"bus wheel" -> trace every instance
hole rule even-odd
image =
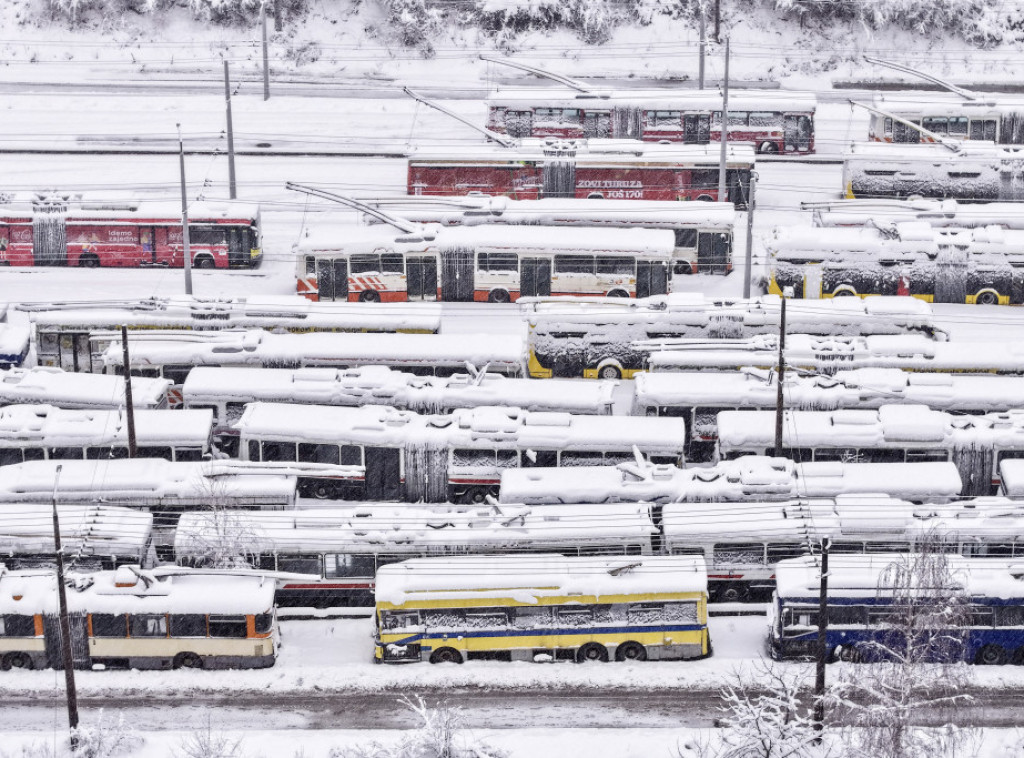
[[[707,194],[702,194],[695,199],[698,201],[711,202],[715,199],[713,197]]]
[[[856,295],[856,292],[852,288],[848,287],[843,287],[838,289],[833,292],[833,297],[852,297]]]
[[[29,670],[34,668],[32,659],[29,655],[19,652],[14,652],[6,655],[0,661],[0,669],[7,671],[13,669],[22,669]]]
[[[609,380],[622,379],[622,369],[616,362],[610,362],[609,363],[599,366],[597,372],[598,378]]]
[[[93,254],[84,254],[79,259],[79,266],[87,268],[96,268],[100,267],[100,262],[97,256]]]
[[[203,669],[203,662],[200,656],[194,653],[188,652],[184,652],[175,656],[172,664],[174,669],[188,668],[195,669]]]
[[[580,647],[577,652],[576,657],[577,662],[582,663],[592,661],[607,662],[609,659],[608,651],[603,645],[593,642],[589,642]]]
[[[429,659],[431,664],[446,663],[455,663],[460,664],[464,662],[462,656],[456,649],[449,647],[443,647],[433,651]]]
[[[997,305],[999,301],[998,293],[991,290],[985,290],[987,291],[979,292],[976,296],[975,303],[979,305]]]
[[[197,268],[204,269],[213,269],[215,266],[213,258],[207,255],[200,255],[195,258],[195,264]]]
[[[616,650],[616,661],[643,661],[647,660],[647,652],[645,647],[640,643],[633,641],[629,641],[618,646]]]
[[[380,302],[381,298],[378,292],[371,290],[366,290],[361,293],[359,297],[359,302]]]
[[[486,487],[473,487],[466,490],[459,499],[459,502],[463,504],[483,504],[487,502],[487,497],[490,493]]]
[[[758,152],[764,154],[772,154],[778,152],[778,147],[775,143],[768,141],[764,141],[758,145]]]
[[[619,289],[615,289],[608,292],[607,297],[616,298],[628,298],[629,294],[624,290]]]
[[[319,482],[313,485],[312,490],[313,497],[317,499],[335,499],[335,489],[332,484],[325,482]]]
[[[847,646],[841,646],[837,648],[838,652],[838,659],[844,662],[851,663],[861,663],[863,659],[862,652],[856,647],[852,645]]]
[[[729,584],[718,591],[718,602],[742,602],[746,600],[748,596],[748,589],[742,585],[736,584]]]
[[[1004,665],[1007,661],[1007,655],[1005,649],[999,645],[993,644],[988,644],[980,648],[977,653],[975,659],[975,663],[979,665]]]
[[[507,303],[511,301],[510,294],[506,289],[497,289],[490,291],[488,297],[488,302],[495,303]]]

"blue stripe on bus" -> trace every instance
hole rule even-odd
[[[509,637],[581,636],[603,634],[618,634],[699,631],[706,629],[705,625],[694,624],[657,627],[638,626],[634,627],[608,627],[525,630],[462,632],[442,632],[417,634],[398,641],[379,644],[409,645],[427,638],[484,638]]]

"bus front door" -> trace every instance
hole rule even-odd
[[[520,272],[520,296],[524,297],[541,296],[551,296],[551,260],[541,258],[522,258]]]
[[[319,301],[348,301],[348,267],[347,260],[341,258],[335,259],[328,258],[316,260],[316,268],[318,295]]]
[[[667,294],[668,277],[667,264],[655,261],[638,261],[636,275],[636,298],[644,298],[653,295]]]
[[[92,366],[90,342],[88,333],[64,333],[59,335],[59,367],[66,371],[77,372],[92,372]]]
[[[805,152],[810,149],[811,139],[811,118],[804,115],[791,115],[787,114],[784,118],[784,148],[786,152]]]
[[[583,130],[584,134],[584,138],[608,138],[612,136],[611,119],[611,112],[595,112],[587,111],[584,115]]]
[[[475,278],[475,257],[472,250],[461,249],[441,250],[441,300],[448,302],[470,302],[474,300]]]
[[[731,242],[729,235],[718,232],[702,232],[698,234],[697,253],[697,269],[699,273],[708,274],[725,275],[730,271],[732,259]]]
[[[409,256],[406,263],[407,279],[407,295],[410,300],[437,300],[437,265],[436,258],[432,256]]]
[[[685,114],[683,118],[683,130],[684,142],[690,144],[708,144],[710,141],[710,114]]]
[[[366,500],[377,501],[394,501],[403,499],[401,476],[401,459],[400,450],[395,448],[365,446],[364,450],[365,480],[365,489],[364,496]]]

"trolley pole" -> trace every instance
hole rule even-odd
[[[266,3],[265,0],[261,5],[260,17],[262,33],[262,49],[263,71],[264,101],[269,100],[270,96],[269,75],[268,37],[266,11]]]
[[[707,40],[706,33],[706,13],[704,3],[702,2],[698,5],[699,13],[699,56],[698,79],[698,89],[702,91],[705,87],[705,60]]]
[[[782,457],[783,435],[784,395],[785,361],[784,356],[786,328],[786,298],[782,297],[781,305],[778,364],[776,416],[775,421],[775,434],[774,457]]]
[[[744,281],[743,298],[751,298],[752,268],[752,247],[753,235],[752,231],[755,207],[755,201],[757,173],[752,171],[750,177],[748,200],[745,263]]]
[[[121,325],[121,332],[123,359],[123,375],[125,386],[125,401],[128,431],[128,458],[137,458],[137,443],[134,413],[129,354],[127,325]]]
[[[727,36],[725,43],[725,72],[721,128],[721,142],[718,193],[718,202],[728,202],[727,187],[727,170],[728,114],[730,41]]]
[[[233,133],[233,127],[229,70],[229,64],[226,58],[224,61],[224,79],[226,110],[226,123],[228,158],[229,188],[229,195],[230,199],[236,199],[236,184],[235,157]]]
[[[71,642],[71,631],[67,608],[66,592],[64,582],[64,567],[58,515],[56,501],[56,494],[59,480],[63,465],[56,465],[54,485],[51,499],[56,560],[56,576],[58,596],[59,621],[61,640],[61,651],[65,677],[67,706],[69,722],[71,751],[76,752],[78,745],[78,737],[77,732],[79,721]]]
[[[192,283],[192,266],[188,219],[185,171],[185,160],[180,125],[178,123],[180,172],[182,219],[182,232],[185,285],[185,294],[191,296],[193,292]]]
[[[829,537],[821,540],[821,571],[819,593],[818,629],[817,640],[815,692],[815,698],[813,714],[814,728],[816,732],[815,742],[820,744],[824,730],[825,704],[825,690],[827,647],[828,609],[827,601],[828,585],[828,566],[830,543]]]

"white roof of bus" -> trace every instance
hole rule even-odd
[[[480,550],[532,550],[649,543],[656,531],[646,505],[630,504],[603,507],[598,514],[589,506],[545,506],[537,510],[526,506],[472,506],[438,507],[389,503],[360,503],[341,507],[276,511],[235,511],[231,523],[244,533],[254,549],[264,553],[342,552],[347,553],[456,553],[469,548]],[[175,551],[177,556],[201,555],[224,534],[224,517],[207,511],[184,512],[175,531]]]
[[[76,506],[72,505],[61,505],[57,508],[63,549],[68,556],[134,556],[139,560],[148,546],[153,522],[153,514],[144,511],[101,505]],[[55,549],[51,510],[47,507],[28,503],[20,506],[6,505],[0,508],[0,561],[5,556],[36,554],[54,555]]]
[[[69,574],[66,579],[68,611],[113,614],[136,613],[178,613],[255,614],[271,612],[276,580],[255,572],[217,572],[176,568],[145,570],[125,566],[114,571],[103,571],[86,574]],[[55,614],[57,610],[56,574],[36,571],[9,571],[0,568],[0,613],[17,614]]]
[[[895,224],[884,230],[874,227],[803,227],[793,226],[777,227],[763,240],[768,254],[788,256],[798,252],[805,252],[811,257],[827,254],[847,255],[852,252],[879,255],[885,253],[895,254],[901,252],[925,253],[934,256],[943,248],[953,246],[975,252],[1019,253],[1024,246],[1024,230],[1006,230],[999,226],[982,226],[969,229],[937,228],[924,221],[907,221]]]
[[[1024,229],[1024,207],[1019,203],[985,203],[981,204],[961,203],[952,199],[922,199],[911,200],[887,199],[853,199],[830,201],[825,207],[815,208],[814,221],[817,225],[826,227],[871,224],[879,226],[888,226],[899,222],[919,220],[935,226],[958,226],[967,228],[980,226],[997,225],[1013,229]]]
[[[190,372],[181,392],[186,405],[224,401],[233,402],[265,401],[354,406],[365,405],[388,405],[423,412],[433,412],[455,408],[505,404],[530,410],[599,414],[609,413],[616,382],[606,381],[572,380],[544,382],[489,373],[473,377],[467,374],[456,374],[449,377],[424,377],[392,370],[386,366],[364,366],[348,369],[320,368],[280,369],[197,367]]]
[[[32,405],[18,404],[0,408],[0,446],[9,447],[32,446],[89,446],[128,445],[128,416],[121,410],[68,410],[46,405]],[[136,436],[139,446],[176,445],[204,447],[208,443],[212,428],[213,416],[211,410],[138,410],[134,412]]]
[[[955,93],[938,91],[925,93],[889,92],[879,92],[873,95],[874,104],[877,109],[903,116],[905,111],[918,112],[934,116],[964,114],[981,116],[989,112],[1002,109],[1016,111],[1024,110],[1024,98],[1004,93],[979,93],[977,99],[969,100]]]
[[[618,165],[639,162],[646,168],[653,168],[660,164],[669,169],[674,165],[705,164],[709,167],[718,166],[721,158],[719,145],[665,144],[624,140],[601,139],[593,140],[522,139],[516,147],[509,148],[491,144],[471,143],[441,147],[434,145],[416,147],[410,154],[409,164],[461,162],[467,160],[517,164],[522,161],[565,160],[566,151],[575,151],[576,166]],[[726,164],[741,167],[752,167],[755,160],[755,149],[749,144],[730,143],[727,148]]]
[[[999,462],[999,466],[1000,478],[1002,490],[1008,497],[1015,498],[1019,498],[1024,497],[1024,460],[1005,459]]]
[[[585,93],[561,87],[543,88],[503,88],[486,99],[489,107],[522,107],[526,106],[580,108],[594,111],[607,110],[613,107],[638,107],[648,110],[693,110],[721,109],[722,95],[718,89],[685,91],[660,89],[597,90]],[[729,92],[729,110],[771,111],[776,110],[813,112],[816,106],[816,98],[813,93],[775,90],[739,90],[731,88]]]
[[[873,597],[892,593],[884,590],[883,575],[893,565],[908,566],[916,557],[897,553],[879,553],[860,555],[831,555],[829,559],[828,586],[829,595],[833,597]],[[967,558],[957,555],[945,555],[945,559],[953,581],[969,596],[1012,598],[1024,598],[1024,584],[1020,578],[1024,573],[1024,563],[994,558]],[[777,595],[782,598],[813,598],[816,604],[819,591],[820,559],[815,556],[781,560],[776,566]],[[921,590],[925,593],[936,588],[926,587]]]
[[[568,558],[552,555],[527,556],[479,556],[415,559],[381,567],[376,576],[375,596],[378,603],[402,604],[412,602],[476,597],[512,598],[515,602],[534,604],[544,599],[572,596],[601,598],[610,595],[644,595],[658,593],[689,593],[706,592],[707,578],[703,558],[690,556],[629,556],[613,558]]]
[[[249,404],[235,427],[244,437],[293,441],[318,440],[341,444],[360,444],[399,447],[409,444],[435,442],[451,448],[489,449],[561,449],[629,452],[634,445],[646,452],[679,455],[685,444],[685,422],[677,418],[591,416],[526,411],[516,408],[490,406],[456,410],[450,414],[425,416],[388,407],[368,406],[356,408],[257,402]]]
[[[259,366],[266,362],[292,362],[300,365],[363,364],[384,363],[395,365],[431,362],[448,365],[470,363],[479,367],[489,364],[496,368],[519,368],[525,360],[524,339],[517,334],[476,334],[335,333],[319,332],[296,334],[277,334],[259,330],[249,330],[160,337],[156,335],[133,335],[129,337],[131,362],[135,368],[150,365],[244,365]],[[106,366],[120,366],[124,358],[119,339],[104,352],[103,359]]]
[[[115,409],[125,406],[125,384],[122,377],[88,373],[66,372],[58,368],[42,367],[38,366],[30,369],[19,368],[0,372],[0,405],[31,402],[48,404],[63,408],[78,408]],[[166,402],[167,391],[171,384],[168,380],[152,378],[131,377],[133,404],[136,409],[154,408]]]
[[[0,327],[0,362],[18,365],[28,353],[31,331],[28,326],[1,322]]]
[[[869,141],[850,143],[844,155],[844,160],[882,162],[929,162],[938,163],[966,161],[973,160],[991,162],[995,165],[1000,161],[1020,157],[1020,153],[1016,146],[1007,146],[979,140],[963,141],[954,139],[949,141],[955,150],[938,143],[895,144]]]

